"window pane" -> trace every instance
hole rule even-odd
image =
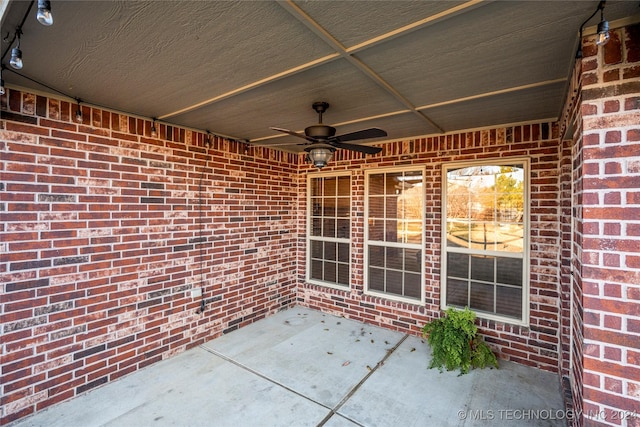
[[[323,273],[322,268],[323,262],[319,260],[312,260],[311,263],[311,278],[319,280],[323,280]]]
[[[470,194],[467,186],[463,182],[463,186],[458,184],[459,183],[448,181],[447,208],[448,218],[466,221],[470,218]]]
[[[323,195],[322,194],[322,180],[317,178],[316,179],[312,179],[311,182],[309,192],[311,197]]]
[[[494,198],[494,193],[489,191],[490,192],[485,192],[474,194],[472,207],[471,211],[471,215],[474,220],[483,221],[494,221],[495,217]]]
[[[311,208],[313,216],[317,216],[321,215],[322,211],[322,199],[318,198],[312,198],[311,203]]]
[[[404,268],[406,271],[417,272],[421,272],[422,256],[422,251],[415,249],[404,249],[405,263]]]
[[[386,267],[395,269],[400,270],[403,268],[403,250],[399,248],[392,247],[386,247]]]
[[[386,225],[385,234],[385,241],[390,242],[399,242],[398,225],[398,224],[397,220],[387,220],[389,221],[385,221]]]
[[[386,270],[386,292],[398,295],[403,295],[403,283],[402,281],[403,277],[403,273],[398,271],[390,270]]]
[[[494,282],[494,257],[478,256],[471,256],[471,279],[476,280]]]
[[[324,216],[329,217],[335,217],[336,215],[336,199],[330,198],[324,200],[323,213]]]
[[[448,278],[447,281],[447,298],[446,305],[455,305],[460,307],[464,307],[468,306],[468,282],[466,281],[456,279]]]
[[[323,256],[323,242],[319,241],[311,241],[311,254],[312,258],[322,258]]]
[[[337,195],[340,196],[349,196],[351,191],[350,186],[350,176],[340,176],[337,178],[338,182],[338,188]]]
[[[514,288],[499,286],[497,286],[496,309],[496,313],[517,318],[521,318],[522,314],[522,290],[519,288]]]
[[[494,234],[492,233],[493,227],[492,223],[482,222],[484,223],[471,223],[470,246],[472,249],[481,250],[494,250],[495,246]]]
[[[330,282],[337,282],[336,271],[336,264],[331,262],[325,262],[324,265],[324,280]]]
[[[420,244],[422,241],[422,236],[423,232],[422,227],[422,221],[405,220],[400,223],[401,228],[400,235],[401,239],[403,242]]]
[[[385,267],[384,256],[385,248],[377,246],[369,246],[369,265],[379,267]]]
[[[447,275],[451,277],[468,278],[469,276],[469,255],[465,254],[455,253],[447,253],[447,267],[448,271]]]
[[[368,226],[369,232],[369,240],[378,241],[384,241],[384,221],[380,220],[371,220],[368,222],[369,228]]]
[[[384,284],[385,280],[384,271],[385,270],[377,268],[371,267],[369,269],[368,281],[369,285],[369,289],[377,291],[384,291]]]
[[[320,218],[313,218],[312,221],[312,226],[311,235],[314,236],[321,236],[322,230],[322,219]]]
[[[461,247],[468,248],[470,244],[469,240],[469,222],[456,220],[447,220],[447,247]]]
[[[395,196],[390,196],[392,197],[386,197],[385,200],[385,214],[387,219],[394,219],[399,217],[398,200],[399,199]]]
[[[380,197],[369,197],[369,204],[368,209],[369,213],[368,214],[369,218],[384,218],[384,198]]]
[[[350,226],[350,220],[346,219],[338,219],[337,222],[337,237],[340,238],[349,238]]]
[[[322,236],[325,237],[336,237],[336,220],[334,219],[324,219],[323,224],[323,231]]]
[[[349,273],[349,265],[347,264],[338,264],[338,275],[337,282],[341,284],[348,285],[350,280]]]
[[[523,277],[522,267],[523,259],[500,257],[497,260],[497,277],[496,282],[506,284],[521,286]]]
[[[385,186],[387,195],[394,195],[398,194],[402,191],[403,187],[404,177],[404,172],[391,172],[386,174],[386,184]]]
[[[408,297],[419,299],[421,298],[421,282],[419,274],[405,273],[404,276],[404,295]]]
[[[524,228],[522,223],[500,223],[498,226],[498,231],[496,236],[497,250],[512,252],[523,252],[523,232]]]
[[[336,177],[325,177],[324,180],[324,196],[336,196],[337,192],[337,187],[336,189],[337,181]]]
[[[369,195],[384,195],[384,174],[373,174],[369,176],[368,184]]]
[[[342,197],[337,199],[337,216],[343,218],[348,218],[350,214],[350,199],[348,198]]]
[[[338,252],[337,260],[341,262],[348,263],[349,261],[349,244],[345,243],[339,243],[337,244]]]
[[[324,257],[326,260],[335,261],[336,259],[336,243],[332,242],[325,242],[324,245]]]
[[[479,310],[489,312],[493,312],[493,304],[494,296],[493,294],[494,286],[475,282],[471,282],[471,287],[470,308],[475,310]]]

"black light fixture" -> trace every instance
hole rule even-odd
[[[4,70],[4,65],[2,65],[0,69],[0,96],[5,94],[6,90],[5,92],[4,80],[2,78],[2,70]]]
[[[335,150],[335,148],[330,145],[326,144],[314,144],[309,147],[305,148],[308,153],[307,157],[312,164],[319,169],[323,168],[330,161]]]
[[[50,0],[38,0],[37,20],[43,25],[47,26],[51,26],[53,23],[53,17],[51,11],[51,7]]]
[[[151,134],[152,139],[153,138],[157,138],[158,135],[156,125],[156,118],[152,118]]]
[[[18,29],[16,32],[17,42],[17,46],[12,49],[11,54],[10,65],[15,69],[19,70],[23,68],[22,53],[20,46],[20,39],[21,31]]]
[[[609,33],[609,23],[604,18],[604,9],[606,2],[605,0],[601,0],[592,15],[583,22],[580,28],[580,36],[578,49],[576,53],[576,58],[582,58],[582,42],[584,26],[596,15],[599,10],[601,13],[601,19],[597,26],[597,32],[596,45],[600,46],[606,44],[610,38]]]
[[[600,46],[605,44],[609,41],[610,37],[609,32],[609,25],[608,21],[604,20],[603,13],[603,7],[601,10],[601,20],[597,27],[597,31],[596,44]]]
[[[81,108],[80,104],[81,100],[78,98],[76,98],[77,106],[75,115],[75,119],[77,123],[82,123],[83,119],[82,111]]]
[[[213,144],[212,143],[212,135],[211,133],[207,128],[206,133],[206,144],[207,148],[212,148]]]

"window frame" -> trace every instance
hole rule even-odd
[[[306,269],[305,280],[309,283],[330,288],[341,290],[349,290],[351,287],[352,267],[351,263],[352,247],[353,205],[352,185],[353,185],[351,171],[328,171],[324,172],[309,173],[307,176],[307,213],[306,224],[307,228],[306,237]],[[312,236],[313,215],[312,198],[311,190],[313,179],[332,177],[338,178],[346,175],[349,179],[349,199],[348,203],[349,209],[349,233],[347,238],[340,238],[336,237],[332,238],[320,236]],[[348,251],[349,283],[345,285],[316,279],[312,278],[312,241],[332,242],[345,243],[348,245]]]
[[[530,326],[530,273],[531,269],[530,260],[530,237],[531,217],[530,213],[531,197],[530,183],[531,179],[531,162],[529,157],[513,157],[509,158],[493,158],[471,161],[451,162],[442,164],[441,184],[442,203],[441,210],[441,255],[440,259],[441,269],[440,279],[441,287],[441,296],[440,305],[442,311],[454,306],[447,306],[447,277],[448,273],[447,260],[449,252],[504,257],[505,252],[493,250],[479,250],[468,248],[455,249],[451,252],[447,246],[447,173],[451,170],[476,166],[500,166],[521,164],[524,170],[524,187],[523,218],[522,287],[522,315],[521,319],[480,311],[473,310],[478,318],[524,326]]]
[[[425,276],[426,272],[425,266],[426,228],[426,165],[411,164],[406,166],[378,168],[365,170],[364,201],[364,231],[363,254],[363,264],[364,294],[389,300],[401,302],[416,305],[424,306],[426,299],[426,280]],[[385,173],[402,172],[411,172],[420,172],[422,179],[422,189],[421,229],[422,229],[420,245],[403,243],[391,242],[382,242],[384,245],[374,244],[376,246],[402,248],[416,248],[420,250],[421,255],[419,277],[420,275],[420,299],[406,297],[399,295],[369,289],[370,280],[369,277],[369,248],[371,244],[369,237],[369,195],[370,175]],[[387,221],[385,211],[385,217],[384,221]],[[380,241],[374,241],[373,242],[380,243]]]

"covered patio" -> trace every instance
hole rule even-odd
[[[395,425],[560,424],[618,427],[640,426],[640,9],[638,1],[376,1],[260,1],[0,0],[2,39],[0,115],[0,425],[72,425]],[[463,375],[427,369],[430,351],[421,338],[422,327],[450,308],[473,309],[478,330],[502,367]]]
[[[134,373],[72,400],[42,411],[17,423],[13,427],[42,426],[50,427],[207,425],[224,426],[418,426],[511,425],[564,426],[574,413],[565,410],[557,375],[501,359],[499,369],[472,370],[467,375],[427,368],[430,358],[428,343],[420,338],[302,307],[293,307]]]

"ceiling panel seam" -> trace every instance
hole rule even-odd
[[[346,59],[353,65],[367,75],[420,118],[426,121],[440,131],[445,133],[445,130],[423,113],[393,87],[365,64],[353,56],[353,54],[366,48],[371,47],[391,39],[453,16],[476,7],[481,4],[483,0],[473,0],[386,33],[349,48],[344,46],[295,4],[290,0],[286,2],[277,2],[334,49],[336,53],[328,55],[259,80],[238,88],[158,117],[163,120],[198,109],[205,106],[218,102],[260,87],[273,82],[330,62],[342,57]],[[369,117],[352,121],[353,123],[369,120]],[[286,6],[292,6],[292,10]]]
[[[421,119],[437,129],[443,133],[446,131],[423,113],[416,108],[406,97],[363,62],[348,52],[345,47],[326,30],[303,10],[291,0],[277,2],[281,6],[318,36],[364,74],[374,81],[378,85]]]
[[[556,79],[550,80],[503,89],[469,96],[426,105],[415,107],[419,110],[422,110],[444,106],[458,103],[473,100],[509,93],[555,84],[559,83],[566,82],[568,78],[560,78]]]
[[[420,20],[388,32],[345,49],[347,53],[353,54],[361,50],[372,47],[390,40],[397,37],[402,36],[414,31],[452,17],[460,13],[465,12],[483,4],[490,3],[483,0],[472,0],[465,3],[443,11]]]
[[[334,60],[340,57],[339,53],[334,53],[317,59],[270,76],[233,90],[190,106],[158,117],[160,119],[164,119],[191,111],[234,96],[265,85],[286,77],[288,77]]]

